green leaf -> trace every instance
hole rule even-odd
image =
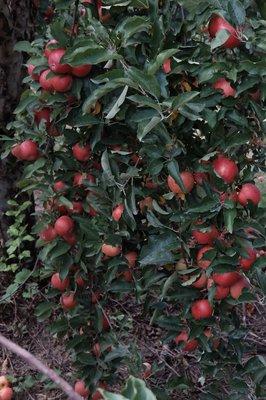
[[[36,48],[32,47],[31,43],[27,41],[18,41],[14,46],[14,50],[16,51],[25,52],[29,54],[38,54],[38,50]]]
[[[107,176],[110,181],[114,181],[114,176],[111,169],[109,158],[108,152],[109,151],[105,150],[102,155],[101,160],[101,165],[103,170]]]
[[[152,76],[143,71],[140,70],[135,67],[129,67],[125,72],[126,76],[132,80],[136,85],[136,86],[145,91],[149,93],[156,98],[160,96],[160,92],[161,92],[159,83],[156,78],[155,76]]]
[[[109,82],[104,85],[101,86],[95,90],[93,92],[85,101],[82,108],[83,109],[83,113],[87,113],[90,112],[91,108],[96,102],[98,100],[102,97],[120,87],[123,86],[128,83],[126,80],[120,79],[114,79],[113,81]]]
[[[171,251],[176,249],[179,247],[179,243],[177,237],[174,233],[170,232],[164,234],[156,235],[152,235],[149,237],[148,244],[143,246],[140,254],[139,261],[142,266],[149,265],[159,265],[157,266],[163,265],[174,262],[175,258]]]
[[[125,86],[125,87],[116,101],[111,109],[108,113],[106,117],[106,119],[110,119],[114,118],[114,117],[120,110],[121,105],[124,103],[128,89],[128,86]]]
[[[147,70],[148,74],[152,74],[151,75],[155,74],[162,65],[166,59],[167,59],[174,55],[178,50],[179,49],[173,48],[172,49],[168,49],[163,51],[159,54],[157,55],[156,60],[148,64]]]
[[[184,193],[186,193],[186,189],[185,188],[179,172],[179,166],[176,160],[171,160],[167,165],[167,166],[169,173],[172,177],[178,184]]]
[[[26,175],[24,175],[26,179],[30,178],[35,172],[42,168],[43,168],[46,163],[46,159],[42,157],[42,158],[37,159],[34,163],[31,164],[26,167],[25,166],[24,173]]]
[[[226,29],[223,29],[219,30],[215,37],[211,42],[211,50],[213,50],[218,47],[222,46],[227,40],[229,38],[230,34]]]
[[[137,33],[142,32],[146,32],[151,28],[151,24],[147,17],[137,16],[133,16],[125,19],[120,23],[116,29],[118,35],[120,34],[122,38],[123,46],[126,46],[129,39],[130,38]]]
[[[245,23],[246,14],[245,9],[242,3],[238,0],[230,0],[228,3],[228,10],[231,17],[234,21],[236,25],[241,25]]]
[[[67,253],[71,247],[68,243],[64,242],[58,242],[56,246],[54,247],[52,252],[49,257],[50,257],[51,260],[53,260],[61,256],[62,255]]]
[[[119,394],[116,394],[108,392],[101,390],[97,390],[103,395],[103,399],[106,400],[131,400]]]
[[[84,64],[90,64],[94,65],[111,60],[119,59],[123,58],[114,50],[107,49],[102,46],[98,46],[94,44],[90,44],[90,45],[77,48],[73,52],[68,51],[64,56],[64,61],[72,66],[76,66]]]
[[[57,40],[60,44],[67,47],[67,46],[69,42],[70,38],[65,32],[64,25],[64,21],[60,20],[56,20],[51,26],[51,34],[53,38]]]
[[[145,136],[154,128],[161,122],[161,117],[157,116],[155,116],[151,118],[151,119],[147,124],[146,121],[140,124],[139,125],[138,130],[138,134],[137,136],[140,141],[142,141]]]
[[[145,382],[139,379],[132,376],[131,375],[127,382],[125,389],[122,391],[122,395],[131,400],[157,400],[156,398],[150,390],[146,387]]]
[[[14,111],[14,114],[18,114],[22,112],[29,106],[35,102],[37,101],[37,96],[33,94],[30,94],[30,91],[26,91],[28,92],[25,92],[18,105]]]

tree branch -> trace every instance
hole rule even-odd
[[[17,355],[21,358],[25,360],[33,369],[37,370],[42,373],[48,377],[67,395],[70,400],[83,400],[83,398],[73,390],[72,386],[62,378],[56,374],[53,370],[46,366],[39,360],[33,355],[18,345],[6,338],[0,333],[0,345],[1,345]]]

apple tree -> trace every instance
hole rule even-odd
[[[8,126],[15,131],[13,142],[6,146],[24,169],[20,189],[34,194],[42,210],[35,213],[36,223],[33,231],[37,236],[38,260],[41,264],[40,277],[48,285],[42,285],[47,301],[38,305],[36,312],[40,319],[51,319],[51,333],[61,336],[72,353],[77,373],[77,389],[84,397],[100,398],[99,387],[111,387],[129,374],[147,377],[159,400],[167,392],[170,398],[185,390],[202,399],[218,399],[221,393],[231,399],[263,397],[263,361],[251,350],[254,343],[249,341],[250,325],[246,322],[254,301],[262,302],[266,282],[263,270],[265,266],[264,165],[263,133],[265,126],[263,103],[265,96],[265,13],[262,5],[251,0],[194,1],[156,0],[94,0],[82,1],[58,0],[50,3],[52,11],[46,26],[32,43],[21,41],[15,50],[28,53],[26,87],[15,113],[17,118]],[[164,370],[163,394],[155,378]]]

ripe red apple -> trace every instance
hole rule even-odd
[[[205,253],[211,251],[209,250],[213,250],[213,247],[209,246],[205,246],[200,249],[199,250],[196,257],[197,263],[198,266],[203,269],[207,269],[210,265],[211,264],[211,260],[204,259],[204,257]]]
[[[193,174],[195,183],[201,185],[202,185],[204,181],[208,181],[208,174],[203,172],[194,172]]]
[[[65,215],[60,217],[56,220],[54,227],[58,235],[61,236],[67,235],[73,231],[74,227],[74,221],[68,216]]]
[[[53,50],[52,51],[48,58],[48,64],[50,68],[54,73],[63,74],[71,73],[71,67],[67,64],[61,64],[61,60],[65,54],[65,49],[61,48]]]
[[[251,249],[250,247],[246,249],[248,254],[248,256],[246,257],[240,257],[240,264],[241,268],[245,271],[248,271],[252,266],[256,260],[257,256],[257,252],[252,248]]]
[[[89,209],[88,214],[92,217],[94,217],[98,215],[97,211],[91,206],[89,206]]]
[[[36,66],[32,64],[28,64],[27,66],[27,70],[30,77],[31,75],[31,78],[35,81],[39,81],[40,75],[41,74],[35,73],[34,72],[34,68],[35,70]]]
[[[235,162],[232,160],[221,155],[220,155],[213,161],[212,166],[216,175],[220,177],[225,183],[229,184],[233,183],[238,174],[238,168]]]
[[[124,256],[126,259],[128,263],[128,265],[130,268],[134,268],[135,266],[138,255],[135,251],[131,251],[127,253]]]
[[[45,122],[46,127],[49,128],[51,124],[51,109],[47,107],[45,107],[39,110],[36,110],[34,113],[34,121],[38,127],[42,120],[46,121]]]
[[[221,16],[214,14],[209,21],[208,30],[211,37],[213,39],[220,30],[225,30],[227,31],[231,34],[223,45],[223,47],[229,49],[240,46],[241,42],[239,38],[239,34],[237,30],[229,23],[223,18]]]
[[[243,184],[238,194],[238,202],[243,206],[247,206],[249,201],[255,205],[258,205],[261,199],[261,195],[260,191],[254,184],[250,183]]]
[[[214,298],[217,300],[221,300],[227,298],[229,294],[229,289],[230,291],[229,287],[225,287],[218,285],[216,287]]]
[[[122,250],[121,246],[114,246],[107,244],[103,244],[101,250],[105,256],[114,257],[120,254]]]
[[[192,284],[192,286],[198,289],[202,289],[206,287],[208,279],[207,278],[205,273],[202,273],[198,279]]]
[[[74,293],[65,293],[61,295],[60,302],[62,306],[65,310],[69,310],[74,309],[77,305],[77,301],[76,301]]]
[[[20,145],[19,152],[20,158],[23,160],[30,161],[34,161],[38,159],[40,155],[37,143],[30,139],[23,141]]]
[[[215,273],[213,274],[212,278],[215,283],[223,287],[229,287],[231,286],[238,281],[241,277],[241,275],[237,272],[232,271],[234,272]]]
[[[56,92],[61,92],[63,93],[68,91],[71,89],[73,81],[73,79],[71,75],[57,75],[51,78],[51,84],[53,88]]]
[[[53,186],[53,190],[56,192],[62,192],[66,190],[67,189],[67,185],[64,183],[66,182],[64,182],[60,180],[61,181],[56,181]]]
[[[167,74],[171,72],[171,60],[172,59],[168,58],[164,61],[162,68],[164,73]]]
[[[209,301],[205,299],[201,299],[203,300],[198,300],[192,303],[191,310],[192,316],[195,318],[193,319],[199,320],[211,317],[213,312],[213,308]]]
[[[75,392],[79,394],[81,396],[86,399],[89,395],[90,393],[89,389],[87,389],[84,381],[82,380],[78,380],[75,384],[74,388]]]
[[[8,380],[6,376],[2,375],[1,377],[0,375],[0,389],[2,389],[2,388],[10,386],[10,382]]]
[[[54,240],[57,236],[57,234],[53,226],[49,225],[46,228],[41,231],[39,235],[41,239],[45,241],[46,242],[50,242]]]
[[[95,177],[91,174],[82,173],[80,172],[76,172],[73,178],[73,185],[75,186],[82,187],[84,179],[85,180],[86,180],[90,183],[94,184],[96,181]]]
[[[102,400],[103,398],[99,391],[97,389],[92,396],[92,400]],[[107,387],[106,383],[104,382],[99,382],[99,388],[106,389]]]
[[[101,354],[101,348],[99,343],[95,343],[92,348],[92,350],[91,350],[93,355],[97,358],[99,358]]]
[[[176,336],[174,340],[177,345],[180,343],[184,342],[183,352],[184,351],[191,352],[197,349],[199,344],[197,339],[190,339],[189,341],[189,336],[187,332],[182,330],[180,334]]]
[[[249,283],[247,279],[245,277],[241,276],[241,277],[235,284],[230,287],[230,292],[231,296],[235,299],[238,299],[242,293],[243,289],[249,287]]]
[[[75,279],[76,284],[80,287],[84,287],[86,284],[85,280],[83,279],[81,275],[77,275]]]
[[[232,87],[230,82],[224,78],[219,78],[212,85],[215,90],[221,90],[223,93],[223,97],[231,97],[229,96],[235,97],[236,93],[236,90]]]
[[[91,148],[89,144],[83,146],[78,143],[76,143],[72,148],[72,152],[74,157],[79,161],[84,162],[88,160],[90,158],[91,154]]]
[[[13,389],[9,387],[5,387],[0,390],[0,400],[11,400],[13,396]]]
[[[185,171],[180,173],[180,176],[183,182],[184,188],[185,186],[186,192],[184,193],[189,193],[193,189],[194,183],[194,178],[192,173],[187,171]],[[179,194],[183,194],[183,191],[173,178],[169,175],[167,179],[167,182],[170,190],[174,193]]]
[[[85,65],[75,66],[77,67],[72,67],[72,72],[71,70],[72,75],[76,76],[77,77],[86,77],[84,76],[88,75],[92,68],[92,65],[88,64],[83,64]]]
[[[122,274],[123,277],[125,281],[129,283],[133,282],[133,275],[131,270],[129,269],[125,271]]]
[[[20,144],[16,144],[12,146],[11,150],[11,154],[19,160],[22,160],[20,150]]]
[[[41,86],[43,90],[48,91],[54,91],[54,87],[52,81],[52,77],[48,77],[47,79],[47,75],[51,72],[50,69],[45,69],[40,75],[39,81],[40,85]]]
[[[64,278],[66,279],[61,279],[59,273],[54,273],[51,278],[51,286],[54,288],[59,290],[63,292],[64,291],[69,287],[70,283],[70,281],[68,277]]]
[[[46,44],[44,52],[44,56],[48,59],[50,55],[55,49],[50,47],[59,43],[56,41],[58,40],[52,39]]]
[[[119,221],[122,216],[123,213],[125,208],[124,204],[120,203],[122,204],[119,204],[113,209],[112,214],[112,219],[117,222]]]
[[[83,212],[83,205],[81,201],[74,201],[72,202],[72,206],[73,207],[69,208],[69,212],[70,212],[74,214],[82,214]]]
[[[197,243],[202,245],[211,244],[212,244],[215,239],[219,236],[219,232],[215,226],[216,225],[211,225],[211,226],[207,228],[203,228],[200,230],[193,229],[192,233]]]
[[[72,232],[71,232],[67,234],[62,236],[65,241],[70,245],[72,246],[76,245],[77,241],[77,239],[74,233]]]

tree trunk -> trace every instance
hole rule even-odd
[[[22,89],[22,81],[25,70],[21,67],[25,61],[22,54],[13,50],[15,43],[22,40],[31,40],[34,33],[34,8],[31,0],[0,0],[0,134],[7,134],[5,130],[6,125],[12,118],[12,113],[18,102]],[[8,159],[0,160],[0,247],[5,240],[6,234],[7,223],[3,215],[7,207],[6,203],[8,194],[10,196],[14,189],[14,183],[19,176],[19,172],[13,167],[13,171]]]

